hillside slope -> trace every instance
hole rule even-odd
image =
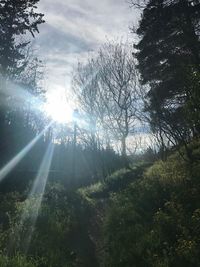
[[[82,190],[82,194],[93,207],[94,211],[101,210],[101,219],[99,223],[101,238],[100,244],[97,245],[100,256],[100,266],[111,267],[181,267],[200,267],[200,176],[199,145],[194,145],[193,152],[197,159],[194,163],[186,162],[178,152],[173,153],[166,161],[158,161],[148,168],[143,168],[143,175],[140,166],[139,176],[134,176],[138,167],[132,171],[120,171],[114,174],[103,183],[94,185],[92,187]]]

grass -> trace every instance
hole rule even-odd
[[[38,265],[38,264],[35,260],[31,259],[28,259],[24,256],[18,254],[14,256],[10,257],[6,256],[2,254],[0,254],[0,266],[3,267],[37,267]]]
[[[89,203],[94,206],[96,200],[109,198],[110,194],[111,194],[122,191],[130,184],[136,180],[142,177],[143,174],[147,167],[149,167],[150,163],[142,162],[135,164],[130,169],[126,169],[124,168],[117,171],[105,178],[105,180],[99,182],[91,185],[90,186],[78,189],[78,193]]]

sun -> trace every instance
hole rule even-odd
[[[59,87],[54,90],[50,91],[47,95],[47,100],[44,106],[44,110],[47,115],[48,116],[52,118],[55,122],[61,123],[63,124],[71,122],[73,118],[73,109],[70,105],[68,100],[67,102],[65,91],[60,89],[63,89]]]

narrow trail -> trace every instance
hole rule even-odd
[[[89,234],[90,238],[95,246],[95,255],[98,261],[98,265],[99,267],[103,267],[104,266],[104,262],[103,264],[102,259],[104,259],[104,255],[105,251],[104,252],[103,236],[102,230],[103,232],[103,224],[105,209],[105,205],[102,200],[102,202],[99,202],[98,205],[94,211],[94,213],[90,220],[91,221],[89,229]]]
[[[74,266],[77,267],[100,267],[97,250],[98,250],[97,246],[98,242],[97,241],[99,238],[99,225],[96,220],[96,210],[88,212],[87,208],[85,209],[83,208],[83,204],[79,203],[81,202],[76,202],[74,208],[75,212],[75,216],[78,223],[76,228],[71,232],[69,237],[70,241],[70,248],[74,253],[73,258],[74,256]]]

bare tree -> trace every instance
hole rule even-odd
[[[106,110],[106,113],[104,117],[104,122],[105,126],[109,128],[111,132],[113,132],[116,138],[121,140],[122,154],[125,157],[127,153],[126,144],[126,140],[129,134],[134,132],[134,124],[136,117],[137,101],[138,79],[135,66],[135,61],[131,52],[131,48],[127,43],[123,44],[122,42],[117,44],[109,43],[103,46],[98,53],[98,57],[97,61],[99,77],[99,87],[103,105]]]
[[[132,8],[133,7],[134,7],[141,10],[145,8],[149,1],[147,0],[129,0],[128,2]]]
[[[134,132],[134,123],[136,119],[136,113],[138,102],[137,103],[138,77],[133,56],[131,51],[131,47],[126,43],[121,42],[117,44],[113,43],[108,43],[101,47],[95,58],[91,59],[90,58],[86,64],[79,64],[74,77],[74,90],[84,111],[88,114],[89,118],[94,120],[96,128],[101,127],[105,133],[106,132],[117,140],[121,140],[121,152],[125,158],[127,153],[126,140],[129,134]]]

